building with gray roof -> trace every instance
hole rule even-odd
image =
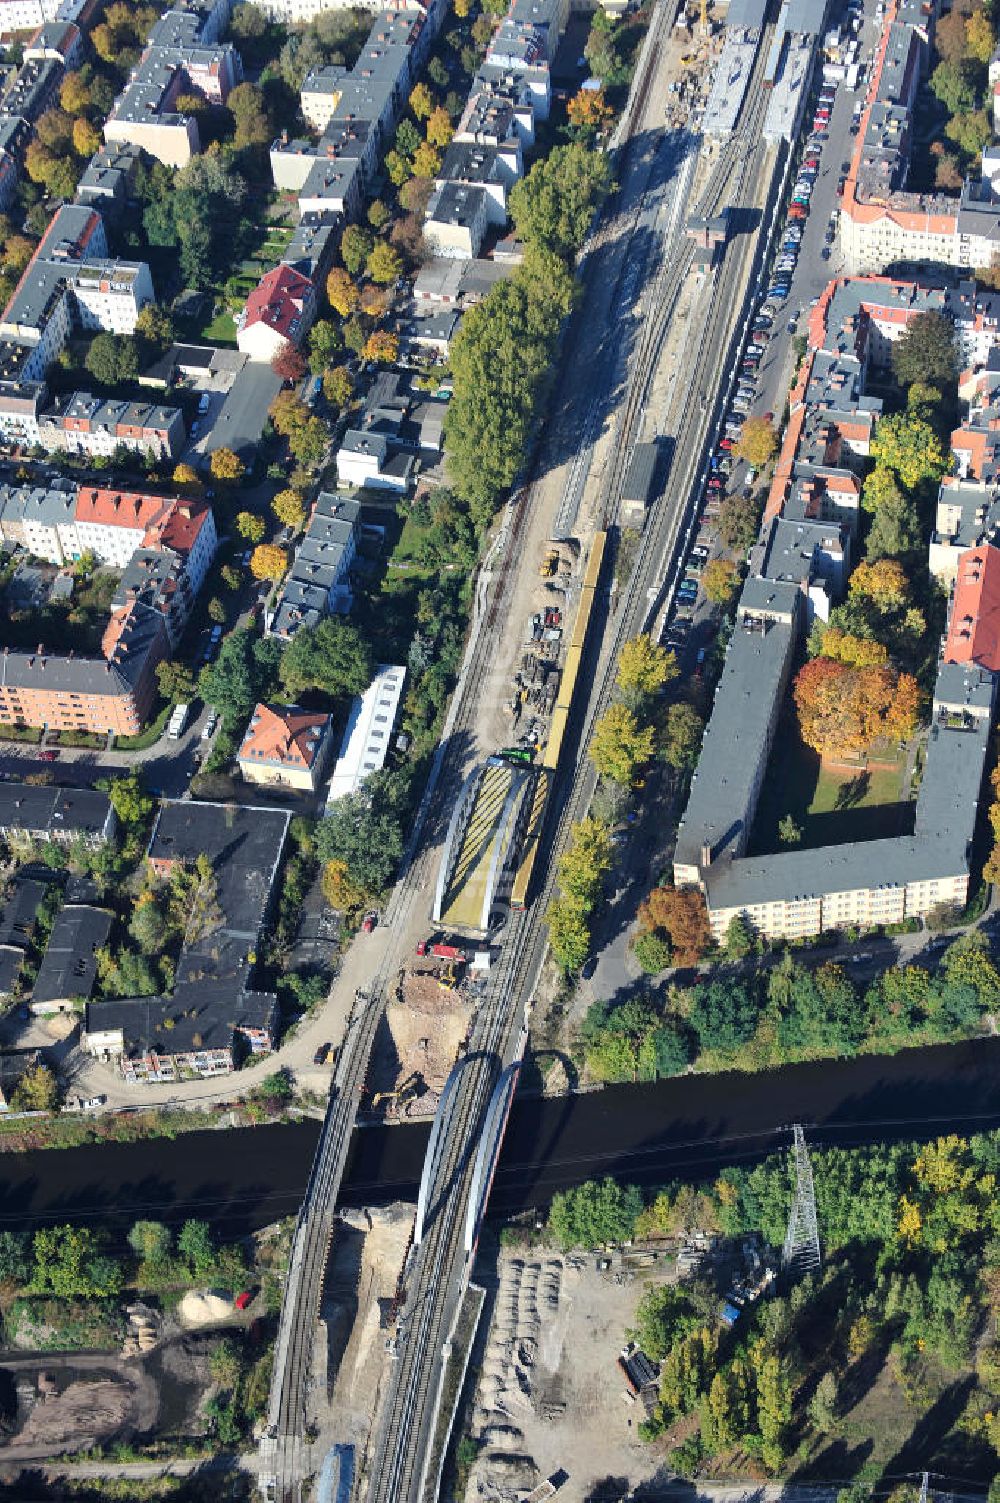
[[[360,504],[352,498],[324,491],[317,498],[302,540],[298,546],[290,569],[282,582],[277,599],[265,618],[266,634],[288,641],[303,627],[313,627],[329,613],[348,614],[353,602],[349,584],[350,569],[356,554],[357,531],[360,517]]]
[[[19,781],[0,782],[0,836],[20,835],[40,840],[52,840],[65,844],[79,840],[89,845],[103,844],[112,837],[116,828],[116,819],[107,794],[97,790],[35,785]]]
[[[108,942],[114,915],[108,910],[85,904],[66,903],[57,913],[32,991],[31,1010],[38,1015],[73,1010],[75,1004],[91,996],[97,977],[97,952]]]

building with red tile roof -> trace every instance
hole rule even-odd
[[[257,783],[281,784],[306,791],[315,791],[322,776],[330,749],[332,716],[305,711],[295,706],[273,706],[257,703],[239,751],[238,762],[245,780]]]
[[[943,654],[945,662],[974,664],[995,673],[1000,671],[1000,548],[987,544],[962,553],[959,559],[948,631]]]
[[[316,306],[315,289],[310,279],[293,267],[282,264],[266,274],[250,295],[240,320],[237,335],[237,346],[254,361],[269,362],[289,345],[299,346],[315,318]]]

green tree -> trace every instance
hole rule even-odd
[[[217,660],[203,669],[199,683],[199,691],[203,699],[214,706],[228,728],[233,731],[242,727],[256,703],[271,696],[277,687],[276,661],[281,647],[273,638],[256,642],[250,629],[242,628],[228,634],[224,639]]]
[[[0,1286],[22,1286],[27,1283],[31,1276],[31,1261],[28,1250],[27,1239],[24,1233],[3,1229],[0,1233]]]
[[[779,1470],[785,1458],[785,1439],[791,1416],[791,1383],[786,1364],[780,1356],[760,1345],[755,1354],[758,1424],[762,1441],[761,1454],[765,1465],[772,1471]]]
[[[254,545],[260,544],[265,535],[268,526],[263,518],[248,511],[241,511],[236,515],[235,522],[236,530],[240,537]]]
[[[555,961],[566,974],[577,972],[585,962],[590,952],[590,932],[587,920],[587,908],[577,899],[568,894],[564,894],[551,901],[545,917],[549,932],[549,940]]]
[[[693,768],[697,762],[704,726],[702,718],[692,706],[683,700],[669,706],[664,718],[663,729],[660,739],[658,754],[667,765],[678,771]]]
[[[128,336],[116,336],[109,333],[98,333],[92,341],[85,358],[85,366],[90,375],[102,386],[115,387],[134,380],[138,377],[139,367],[138,351],[135,340]]]
[[[339,617],[326,617],[314,627],[302,629],[296,633],[283,655],[280,671],[282,683],[288,693],[294,696],[308,689],[317,689],[335,696],[353,696],[362,694],[371,682],[374,670],[374,657],[370,642],[352,622]]]
[[[367,259],[366,266],[367,275],[378,285],[389,286],[401,276],[403,269],[403,259],[396,250],[384,240],[379,240],[374,245]]]
[[[211,597],[208,602],[206,609],[210,620],[217,624],[223,624],[226,619],[226,608],[222,601],[217,597]]]
[[[609,157],[579,143],[556,147],[544,158],[537,162],[526,176],[514,185],[510,195],[510,209],[519,237],[567,259],[571,259],[582,246],[592,220],[610,189],[612,178]]]
[[[174,328],[172,319],[167,309],[157,303],[149,303],[137,315],[135,334],[142,346],[146,361],[154,359],[166,352],[174,341]]]
[[[455,491],[470,505],[474,521],[481,525],[491,520],[500,498],[523,464],[534,422],[547,390],[560,326],[573,303],[573,282],[557,258],[533,255],[465,315],[449,354],[455,392],[448,406],[445,431],[445,449],[448,469]]]
[[[360,276],[373,249],[374,238],[370,232],[359,225],[351,224],[346,227],[343,233],[341,243],[341,258],[345,267],[352,277]]]
[[[623,704],[611,706],[594,726],[589,751],[589,755],[599,773],[623,785],[633,785],[639,768],[649,761],[653,752],[654,732],[652,727],[641,725],[633,711]]]
[[[945,135],[951,140],[970,158],[977,158],[994,137],[990,118],[985,110],[980,109],[957,114],[945,125]]]
[[[695,987],[692,992],[689,1019],[697,1034],[701,1049],[733,1053],[749,1041],[756,1029],[758,1012],[754,997],[746,984],[732,980],[722,980]]]
[[[633,945],[633,953],[642,970],[650,975],[657,975],[669,966],[672,958],[672,950],[668,939],[661,933],[651,931],[638,934]]]
[[[789,812],[780,819],[778,827],[778,839],[784,845],[796,845],[802,842],[803,829]]]
[[[407,787],[397,775],[383,769],[370,774],[359,789],[335,801],[328,814],[319,822],[316,835],[316,848],[319,859],[325,863],[336,860],[344,862],[350,879],[369,893],[378,893],[390,884],[403,853],[408,826]]]
[[[165,1223],[151,1220],[139,1220],[134,1223],[128,1234],[128,1243],[134,1253],[142,1262],[154,1267],[162,1266],[170,1259],[173,1249],[173,1236],[171,1230]]]
[[[43,1295],[50,1294],[62,1298],[107,1296],[119,1293],[123,1282],[122,1269],[104,1251],[98,1235],[90,1229],[64,1225],[41,1228],[33,1235],[33,1268],[30,1287],[33,1293]]]
[[[756,945],[756,935],[750,923],[741,915],[734,915],[727,929],[724,947],[727,956],[730,960],[739,961],[753,953]]]
[[[39,1061],[29,1067],[18,1080],[11,1094],[10,1103],[12,1109],[17,1112],[51,1112],[57,1107],[60,1094],[58,1082],[54,1072],[46,1065]]]
[[[837,1380],[834,1374],[828,1371],[821,1378],[810,1402],[808,1411],[810,1421],[818,1431],[826,1433],[833,1429],[836,1423],[836,1411],[838,1388]]]
[[[958,365],[954,323],[942,313],[932,311],[916,315],[907,325],[905,332],[893,343],[891,357],[894,374],[901,385],[908,387],[917,382],[930,383],[940,388],[948,388],[954,385],[958,372]]]
[[[865,554],[869,561],[890,557],[898,557],[915,552],[921,548],[923,541],[919,515],[915,502],[894,485],[892,490],[877,507],[865,543]]]
[[[141,952],[149,958],[161,954],[170,936],[171,928],[166,915],[154,893],[147,889],[138,899],[129,922],[129,934],[137,943]]]
[[[309,362],[312,373],[321,373],[333,362],[333,358],[343,350],[343,340],[341,332],[335,323],[328,319],[321,319],[314,324],[308,336]]]
[[[159,689],[163,697],[176,703],[188,703],[193,695],[195,686],[193,673],[186,665],[176,660],[167,659],[157,665],[156,676]]]
[[[610,870],[613,860],[613,846],[609,829],[603,822],[592,817],[587,817],[573,828],[570,848],[558,859],[558,879],[562,891],[587,908],[592,908],[600,895],[604,875]]]
[[[976,101],[976,92],[970,69],[966,62],[944,60],[937,65],[930,76],[930,88],[952,116],[974,109]]]
[[[642,1196],[635,1186],[621,1186],[608,1177],[601,1181],[588,1181],[573,1190],[558,1193],[553,1199],[549,1215],[549,1228],[558,1242],[567,1249],[576,1246],[590,1247],[621,1242],[630,1237],[642,1207]]]
[[[884,418],[879,422],[871,444],[871,453],[876,462],[894,473],[906,488],[912,490],[925,481],[939,482],[948,468],[948,455],[934,431],[926,421],[909,413],[896,413]]]
[[[154,799],[143,791],[139,770],[134,770],[129,773],[114,777],[107,782],[106,790],[115,813],[121,824],[128,828],[144,823],[152,812],[154,807]]]
[[[210,1276],[215,1266],[217,1256],[214,1241],[208,1224],[201,1220],[192,1219],[185,1221],[177,1237],[177,1246],[179,1254],[186,1259],[193,1277],[198,1281]]]

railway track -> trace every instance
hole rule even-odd
[[[644,625],[649,609],[645,588],[662,583],[662,569],[682,526],[692,486],[710,435],[712,411],[695,402],[677,431],[677,452],[685,467],[678,482],[670,484],[674,502],[645,533],[623,599],[602,647],[595,685],[586,709],[572,781],[554,815],[543,881],[529,909],[511,916],[497,972],[470,1040],[468,1075],[457,1093],[446,1137],[446,1155],[435,1191],[433,1218],[408,1272],[408,1299],[401,1318],[396,1363],[369,1472],[369,1503],[425,1503],[424,1490],[448,1339],[464,1292],[467,1271],[462,1242],[474,1146],[490,1094],[521,1026],[522,1001],[532,993],[547,948],[543,917],[554,886],[558,854],[565,846],[570,827],[586,812],[596,779],[585,754],[594,723],[610,702],[620,645]],[[656,360],[690,263],[691,250],[684,246],[659,273],[647,302],[650,315],[637,351],[637,363],[620,422],[615,464],[604,491],[604,525],[614,521],[624,475]],[[721,151],[701,200],[701,212],[713,212],[722,194],[740,196],[749,177],[759,175],[765,155],[755,147],[763,117],[763,91],[757,90],[741,132]],[[719,350],[729,348],[736,333],[736,303],[719,295],[710,308],[689,391],[713,376]]]
[[[489,1097],[520,1026],[520,1000],[530,995],[545,952],[544,912],[552,890],[557,854],[590,798],[594,782],[584,753],[594,721],[609,701],[618,649],[632,631],[644,600],[640,584],[666,549],[663,522],[645,535],[626,595],[632,608],[621,611],[601,655],[600,686],[587,709],[573,782],[556,813],[543,886],[528,912],[512,915],[496,977],[471,1034],[466,1076],[455,1098],[431,1223],[409,1269],[409,1296],[400,1318],[395,1371],[369,1477],[371,1503],[415,1503],[421,1497],[431,1438],[426,1432],[443,1370],[442,1348],[464,1292],[464,1278],[457,1279],[473,1149]],[[292,1262],[279,1331],[269,1416],[275,1499],[298,1500],[310,1465],[306,1447],[307,1399],[313,1345],[337,1195],[374,1034],[399,957],[391,946],[351,1024],[353,1032],[341,1053],[323,1133],[294,1238]],[[531,510],[530,488],[512,496],[495,545],[496,570],[481,611],[447,728],[452,743],[473,725],[480,694],[495,658],[495,627],[505,618],[520,559],[519,544]],[[616,458],[601,503],[606,520],[613,520],[652,374],[690,264],[691,249],[684,244],[662,265],[644,300],[645,315],[617,435]],[[434,841],[420,837],[435,830],[464,774],[462,753],[443,754],[434,788],[421,808],[401,876],[384,915],[391,932],[403,932],[431,865]],[[762,91],[757,90],[757,107],[736,138],[721,149],[699,202],[699,213],[709,213],[752,154],[747,148],[762,118]],[[652,44],[630,115],[630,131],[643,116],[655,71],[656,46]],[[671,17],[667,5],[658,8],[660,35]],[[642,199],[640,194],[627,234],[638,228]],[[701,362],[718,345],[703,342]],[[691,439],[678,433],[678,450]],[[723,300],[713,322],[722,323]]]

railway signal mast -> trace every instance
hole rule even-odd
[[[795,1278],[820,1267],[821,1259],[813,1177],[802,1126],[796,1123],[793,1128],[793,1151],[796,1175],[796,1187],[784,1244],[782,1264],[784,1270]]]

